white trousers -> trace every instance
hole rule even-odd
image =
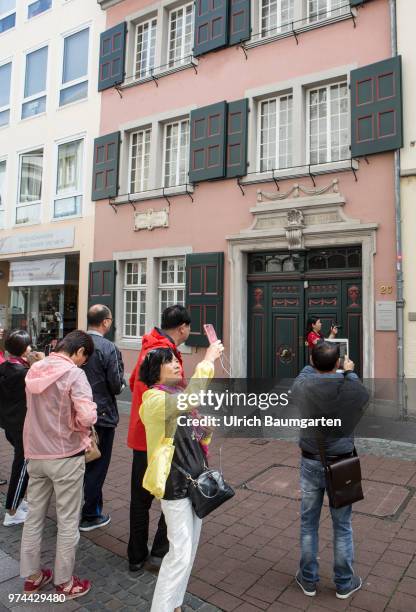
[[[162,509],[167,525],[167,534],[169,542],[169,551],[163,559],[159,573],[152,603],[151,612],[171,612],[182,605],[195,557],[199,541],[202,522],[194,512],[189,498],[178,500],[161,500]]]

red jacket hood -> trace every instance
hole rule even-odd
[[[141,352],[145,351],[146,352],[155,348],[170,348],[176,351],[176,346],[171,338],[161,333],[158,328],[154,328],[149,334],[145,334],[142,338],[142,348]]]

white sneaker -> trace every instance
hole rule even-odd
[[[26,513],[28,512],[29,508],[29,507],[28,503],[26,499],[22,499],[19,505],[18,510],[20,510]]]
[[[15,514],[11,515],[6,511],[3,523],[4,526],[9,526],[21,524],[25,522],[28,513],[23,511],[18,508]]]

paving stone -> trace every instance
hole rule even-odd
[[[1,559],[0,564],[0,583],[8,580],[14,577],[19,576],[19,563],[8,554]]]

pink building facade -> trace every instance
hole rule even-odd
[[[102,35],[99,84],[102,95],[101,135],[94,148],[93,198],[96,202],[94,257],[90,273],[90,301],[105,301],[115,310],[115,339],[131,372],[143,333],[159,322],[163,307],[176,302],[187,304],[192,318],[191,346],[183,347],[188,372],[201,356],[205,344],[202,323],[212,321],[225,344],[233,376],[295,376],[306,360],[304,327],[309,316],[320,316],[325,332],[333,321],[341,325],[339,337],[349,339],[349,351],[363,377],[392,378],[396,376],[397,333],[388,308],[396,298],[394,178],[394,150],[401,147],[401,87],[400,58],[391,58],[389,0],[307,0],[199,0],[195,4],[178,1],[98,0],[107,15],[107,31]]]

